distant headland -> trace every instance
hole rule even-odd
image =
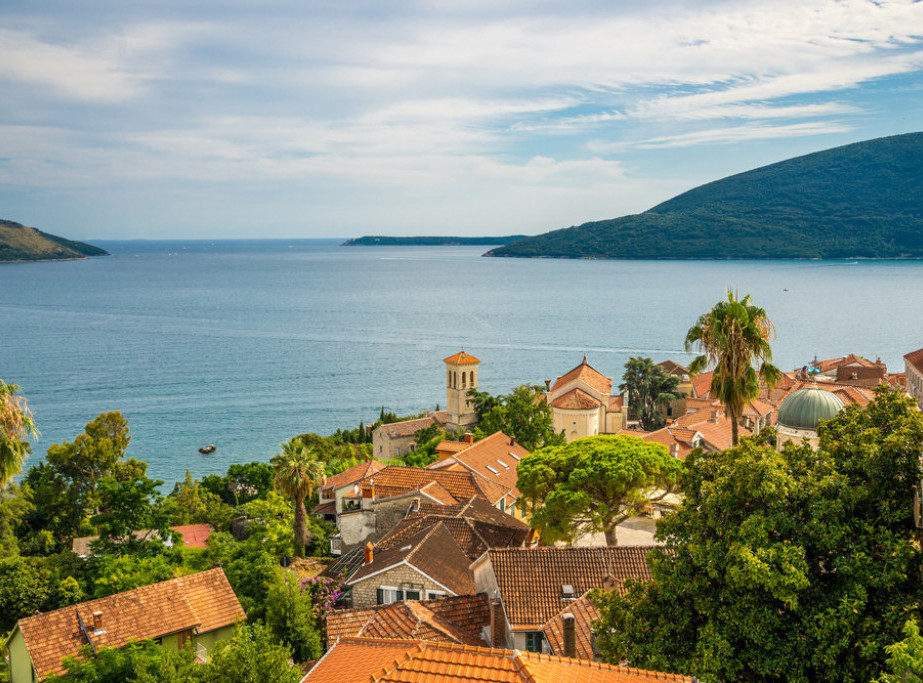
[[[66,239],[13,221],[0,219],[0,262],[83,259],[92,256],[109,255],[105,250],[82,242]]]
[[[490,250],[486,256],[564,258],[661,259],[762,259],[923,258],[923,133],[912,133],[860,142],[798,157],[729,177],[694,188],[640,214],[587,223],[539,235]]]
[[[513,235],[515,236],[483,237],[436,236],[409,236],[405,237],[387,236],[366,236],[347,240],[340,246],[441,246],[504,245],[528,237],[524,235]]]

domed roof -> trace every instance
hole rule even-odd
[[[816,431],[819,421],[834,418],[844,407],[843,401],[835,394],[815,386],[801,389],[793,392],[783,401],[779,409],[778,425],[791,428]]]

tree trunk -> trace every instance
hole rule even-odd
[[[738,445],[739,441],[739,432],[738,417],[728,410],[728,416],[732,422],[732,446]]]
[[[306,545],[308,541],[307,516],[304,499],[300,498],[296,498],[295,505],[295,509],[294,530],[296,549],[300,556],[304,557]]]
[[[612,525],[605,530],[605,537],[607,546],[617,546],[618,544],[616,532],[616,526]]]

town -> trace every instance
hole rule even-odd
[[[14,386],[0,382],[0,624],[10,683],[101,681],[303,681],[307,683],[392,680],[577,681],[918,680],[923,660],[916,617],[923,591],[920,540],[923,437],[923,349],[907,352],[900,370],[852,353],[782,372],[771,364],[771,324],[762,310],[731,292],[688,331],[686,348],[700,354],[688,366],[671,359],[630,358],[620,382],[598,370],[588,356],[553,379],[530,379],[501,397],[481,391],[479,380],[491,365],[464,349],[444,359],[445,405],[403,419],[382,409],[378,421],[326,437],[308,433],[292,438],[270,462],[231,466],[226,476],[187,477],[163,497],[142,462],[123,456],[129,440],[127,423],[118,412],[99,415],[73,443],[56,444],[17,481],[34,427],[25,399]]]

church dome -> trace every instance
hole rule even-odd
[[[816,431],[819,421],[833,419],[844,407],[844,403],[838,396],[833,393],[817,387],[808,387],[793,392],[783,401],[779,409],[778,425],[794,429]]]

